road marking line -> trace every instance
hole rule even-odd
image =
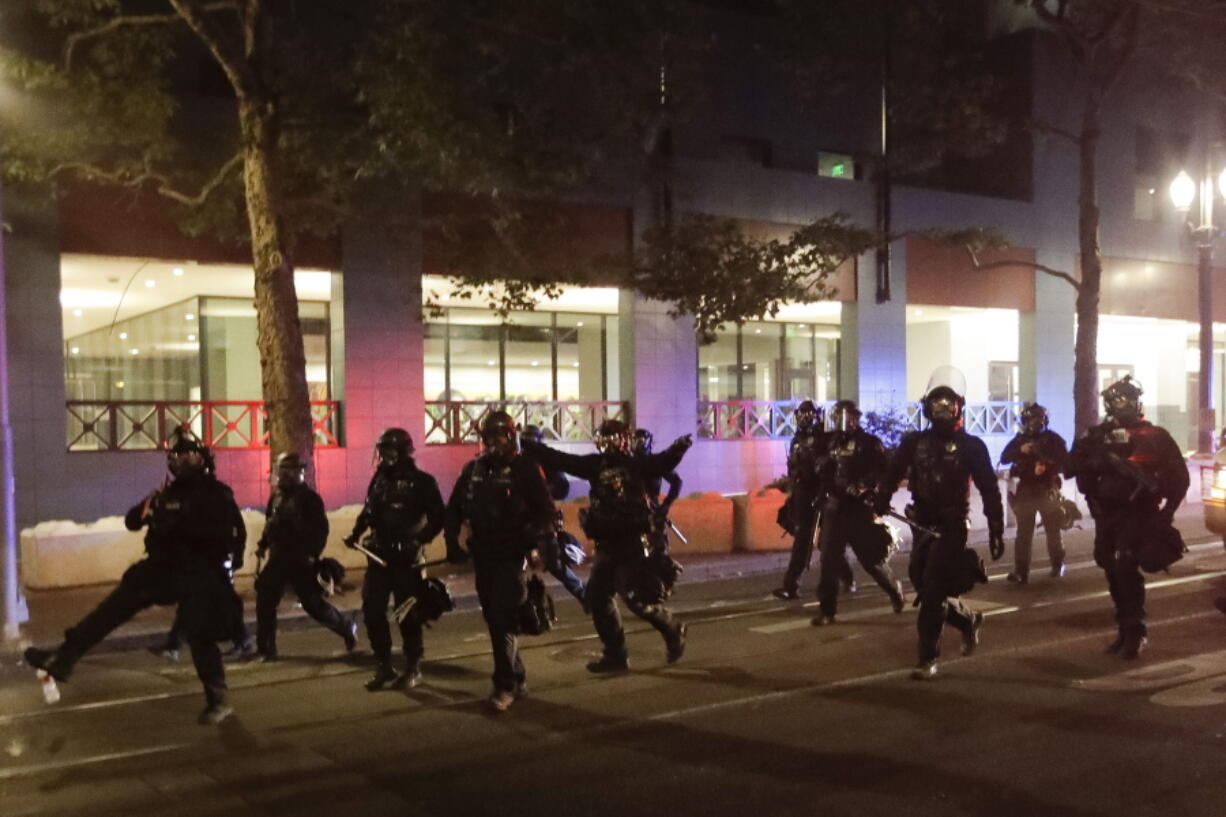
[[[903,678],[909,675],[911,668],[900,668],[847,679],[818,683],[790,689],[780,690],[673,710],[648,716],[641,720],[652,721],[671,720],[748,705],[754,705],[822,692],[867,685],[876,682]],[[1096,632],[1028,645],[1006,648],[993,652],[938,661],[941,667],[960,664],[969,661],[991,659],[1032,652],[1093,639],[1101,639],[1115,630],[1102,630]],[[1202,618],[1221,615],[1217,610],[1179,616],[1151,623],[1151,627],[1159,627]]]
[[[193,747],[199,745],[194,743],[176,743],[118,752],[71,760],[0,769],[0,780],[89,766],[114,760],[121,760],[169,752]]]

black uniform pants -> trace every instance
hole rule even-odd
[[[798,593],[800,577],[808,569],[813,551],[817,512],[811,498],[794,495],[788,499],[792,528],[794,535],[789,561],[783,579],[783,589],[791,593]]]
[[[421,570],[416,566],[416,559],[406,554],[403,558],[391,560],[386,567],[369,560],[362,590],[362,612],[374,656],[383,665],[391,662],[392,643],[388,612],[389,601],[393,600],[397,606],[416,594],[421,583]],[[411,669],[417,666],[424,652],[421,623],[413,616],[408,614],[399,624],[407,667]]]
[[[558,535],[543,546],[541,555],[546,571],[551,575],[576,599],[583,603],[585,590],[583,581],[573,572],[563,557],[563,538],[571,535],[560,531]]]
[[[598,543],[587,585],[586,597],[597,633],[602,642],[605,656],[617,660],[624,660],[627,654],[625,635],[615,597],[620,595],[632,613],[650,624],[667,639],[676,637],[677,627],[669,610],[661,604],[643,604],[635,600],[630,594],[641,571],[646,570],[644,548],[638,539]]]
[[[513,692],[524,683],[526,674],[519,652],[519,609],[527,597],[522,557],[494,556],[486,557],[475,555],[473,564],[477,594],[491,642],[494,664],[492,679],[495,690]]]
[[[1028,578],[1035,527],[1036,514],[1041,518],[1044,529],[1048,554],[1052,567],[1064,564],[1065,554],[1063,544],[1059,498],[1048,491],[1040,493],[1019,491],[1012,504],[1017,520],[1017,531],[1015,541],[1014,573],[1024,579]]]
[[[200,563],[183,564],[145,559],[131,566],[124,574],[119,585],[92,611],[65,633],[65,641],[57,651],[56,662],[66,677],[80,658],[110,633],[141,611],[153,605],[178,604],[177,621],[191,649],[194,667],[203,686],[208,705],[224,703],[227,689],[221,655],[216,642],[233,632],[233,591],[223,570]]]
[[[893,574],[887,561],[882,560],[879,553],[871,553],[866,534],[876,524],[871,510],[861,502],[832,500],[826,504],[819,541],[820,557],[820,572],[818,588],[818,597],[822,615],[836,616],[840,581],[851,569],[846,557],[846,548],[850,546],[861,566],[892,599],[898,593]]]
[[[919,661],[923,662],[936,659],[940,654],[940,642],[943,626],[947,623],[965,634],[973,628],[974,612],[957,597],[950,595],[950,589],[959,582],[958,574],[961,569],[960,556],[967,546],[967,532],[965,512],[954,509],[941,512],[926,511],[916,506],[916,520],[918,524],[937,529],[942,536],[936,538],[920,533],[915,536],[909,568],[909,575],[920,601],[917,625]]]
[[[291,586],[303,608],[315,621],[342,637],[348,634],[349,620],[327,601],[318,582],[314,566],[308,559],[279,556],[274,550],[255,581],[257,622],[257,649],[265,655],[276,655],[277,608],[287,585]]]
[[[1103,569],[1107,579],[1109,592],[1116,611],[1116,619],[1121,633],[1146,634],[1145,581],[1135,553],[1146,544],[1147,537],[1154,536],[1158,528],[1156,507],[1132,504],[1103,507],[1095,518],[1095,535],[1094,556],[1096,564]]]

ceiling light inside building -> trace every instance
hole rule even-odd
[[[188,321],[191,321],[195,319],[195,315],[191,313],[187,313],[184,315],[184,319]]]
[[[180,277],[184,275],[184,269],[180,267],[176,267],[172,269],[172,274],[177,277]]]
[[[79,347],[74,346],[70,349],[71,354],[75,355],[79,354],[80,350]]]
[[[118,336],[121,340],[123,339],[127,339],[129,333],[125,332],[120,332]]]
[[[144,285],[148,288],[152,288],[156,286],[156,282],[152,279],[148,279],[144,281]]]
[[[188,341],[195,341],[196,339],[196,335],[194,334],[189,334],[187,337]]]
[[[134,348],[130,349],[130,354],[133,355],[138,355],[139,353],[139,349],[137,348]]]
[[[79,308],[78,309],[74,309],[72,313],[75,317],[81,317],[83,314],[83,310]]]

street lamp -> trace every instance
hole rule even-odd
[[[1191,217],[1188,221],[1189,234],[1198,247],[1199,333],[1199,353],[1197,454],[1212,455],[1215,420],[1213,404],[1213,346],[1212,273],[1213,244],[1218,232],[1213,223],[1213,211],[1216,194],[1214,189],[1212,165],[1208,159],[1203,179],[1198,182],[1182,169],[1170,184],[1169,193],[1173,205],[1178,212],[1188,213],[1194,201],[1199,198],[1199,225]],[[1217,182],[1223,196],[1226,197],[1226,168],[1218,175]]]

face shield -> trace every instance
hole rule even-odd
[[[276,483],[279,488],[287,489],[301,485],[305,483],[305,468],[300,466],[283,465],[279,465],[275,473]]]
[[[203,471],[205,466],[205,459],[201,451],[194,449],[178,451],[171,451],[168,455],[168,467],[171,473],[177,477],[188,474]]]
[[[632,446],[632,453],[639,456],[652,453],[653,441],[651,436],[647,434],[635,434]]]
[[[392,467],[398,464],[401,460],[401,453],[397,446],[391,445],[379,445],[376,449],[379,465]]]
[[[859,412],[852,408],[847,406],[836,406],[832,416],[835,429],[842,433],[849,433],[854,431],[859,428]]]
[[[595,444],[598,451],[602,454],[619,453],[629,455],[631,448],[631,442],[628,434],[622,433],[601,433],[596,437]]]
[[[484,453],[491,456],[507,458],[513,456],[519,452],[519,436],[513,428],[489,430],[482,435],[482,445]]]

